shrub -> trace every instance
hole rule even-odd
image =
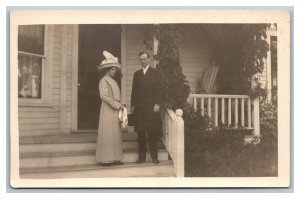
[[[179,51],[178,47],[181,36],[180,30],[178,25],[170,24],[160,24],[162,25],[156,26],[155,35],[159,41],[157,56],[158,63],[157,68],[162,72],[163,78],[163,86],[164,90],[163,97],[163,103],[164,107],[175,110],[179,108],[183,108],[190,91],[189,86],[184,74],[183,74],[180,60]]]

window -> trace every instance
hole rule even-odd
[[[42,77],[43,64],[45,56],[44,50],[45,46],[45,25],[20,25],[18,31],[18,94],[19,98],[31,98],[42,99],[42,91],[43,75]]]
[[[19,106],[51,106],[52,98],[51,73],[52,55],[51,57],[53,38],[53,29],[51,25],[19,25],[18,28],[18,96]]]

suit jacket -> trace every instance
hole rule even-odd
[[[154,104],[162,105],[162,77],[159,71],[156,69],[149,67],[145,75],[142,69],[139,70],[134,73],[131,100],[131,106],[134,106],[134,112],[136,120],[135,123],[135,131],[141,131],[145,130],[148,131],[158,131],[154,130],[161,127],[161,113],[154,113]]]

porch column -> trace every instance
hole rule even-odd
[[[60,89],[60,121],[61,133],[67,133],[66,130],[66,90],[67,92],[66,85],[66,81],[67,59],[67,27],[66,25],[62,25],[62,51],[61,58],[62,62],[61,66]]]
[[[77,108],[78,102],[78,55],[79,41],[78,43],[79,35],[79,25],[73,25],[73,38],[72,65],[72,108],[71,112],[72,114],[71,118],[72,118],[71,126],[71,130],[77,130],[78,128],[77,124],[78,112],[78,106]]]
[[[252,103],[253,107],[252,113],[253,129],[254,127],[253,134],[255,136],[260,136],[260,122],[259,111],[260,113],[259,106],[259,97],[256,98],[252,100],[253,104]],[[254,74],[251,80],[251,87],[256,87],[258,82],[257,79],[257,75],[259,75],[258,72],[255,76]]]
[[[259,109],[259,98],[255,98],[253,101],[253,129],[254,127],[253,134],[255,136],[260,136],[260,124]]]
[[[127,51],[126,53],[127,47],[127,41],[126,36],[127,34],[126,25],[122,25],[121,28],[121,68],[122,66],[121,71],[122,75],[121,82],[121,103],[126,104],[126,95],[127,95],[126,91],[127,85],[126,87],[127,81],[127,73],[126,68],[127,64],[126,61],[126,57]],[[128,110],[130,111],[130,108],[128,107],[129,108]]]

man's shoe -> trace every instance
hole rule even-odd
[[[140,164],[146,161],[144,160],[139,159],[135,162],[138,164]]]
[[[154,164],[158,164],[159,162],[159,160],[154,160],[152,161]]]

